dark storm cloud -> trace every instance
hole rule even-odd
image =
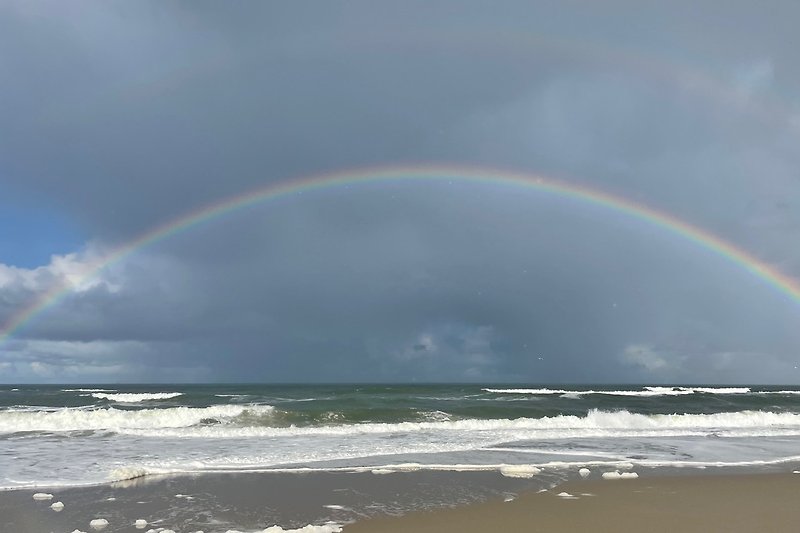
[[[628,196],[701,225],[797,275],[800,189],[797,173],[800,114],[784,101],[776,114],[774,99],[797,88],[798,74],[788,51],[797,38],[784,17],[725,6],[713,12],[674,5],[647,10],[626,6],[509,3],[501,5],[427,3],[391,5],[368,3],[266,5],[193,4],[6,4],[0,22],[3,141],[0,154],[6,185],[18,195],[57,207],[88,229],[91,242],[68,261],[32,270],[0,269],[0,313],[7,318],[47,286],[141,231],[221,198],[300,175],[368,165],[447,161],[541,172]],[[21,330],[15,343],[0,350],[5,371],[20,379],[56,379],[59,364],[78,382],[82,363],[88,376],[118,379],[414,380],[722,381],[783,380],[798,356],[797,307],[729,262],[674,236],[616,213],[539,193],[455,182],[450,184],[377,184],[303,194],[237,213],[165,240],[110,268]],[[700,90],[679,74],[698,70],[719,80],[725,91]],[[637,68],[625,55],[652,59],[652,69]],[[684,70],[657,67],[687,57]]]

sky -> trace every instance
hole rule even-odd
[[[705,247],[619,211],[527,188],[485,182],[406,180],[327,187],[239,209],[158,240],[87,276],[109,254],[151,230],[225,199],[300,178],[370,168],[411,168],[434,165],[543,176],[614,195],[659,210],[725,240],[786,275],[800,280],[800,124],[799,3],[791,2],[500,1],[182,2],[11,2],[0,3],[0,322],[5,325],[63,285],[71,289],[0,341],[0,382],[283,382],[782,383],[800,383],[800,303]]]

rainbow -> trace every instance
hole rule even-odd
[[[174,235],[233,212],[262,203],[305,192],[371,183],[394,182],[469,182],[481,184],[521,187],[557,196],[571,198],[619,213],[679,237],[713,253],[759,279],[800,305],[800,283],[745,251],[704,230],[668,214],[630,200],[581,185],[573,184],[542,176],[492,169],[464,168],[452,166],[414,166],[410,167],[384,167],[353,170],[317,175],[271,184],[206,206],[160,225],[112,251],[88,266],[81,274],[77,284],[90,279],[109,266],[119,262],[139,250]],[[70,294],[77,281],[73,279],[52,288],[30,305],[14,315],[0,328],[0,342],[6,341],[32,319]]]

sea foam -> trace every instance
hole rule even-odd
[[[175,398],[183,395],[183,393],[176,392],[162,393],[115,393],[95,392],[90,394],[93,397],[99,399],[104,399],[116,402],[125,403],[136,403],[145,401],[160,400]]]
[[[308,436],[351,436],[401,433],[407,434],[435,432],[484,433],[508,431],[520,438],[600,437],[705,435],[709,433],[734,436],[783,435],[800,435],[800,413],[758,411],[745,411],[708,414],[641,414],[624,411],[590,410],[586,416],[564,415],[536,418],[498,419],[474,419],[434,422],[336,424],[300,427],[277,427],[266,425],[217,424],[200,426],[193,423],[156,424],[138,427],[132,423],[118,425],[119,432],[126,434],[153,437],[197,438],[303,437]],[[3,428],[3,413],[0,413],[0,432]]]
[[[323,525],[308,525],[298,529],[284,529],[280,526],[276,525],[271,526],[261,531],[260,533],[338,533],[342,532],[342,527],[337,524],[332,523],[328,523]],[[225,533],[243,533],[237,530],[229,530]]]
[[[670,396],[689,395],[697,393],[712,394],[746,394],[751,393],[751,389],[746,387],[665,387],[647,386],[640,390],[575,390],[540,388],[516,388],[504,389],[484,388],[483,391],[498,394],[556,395],[560,395],[572,398],[579,398],[583,395],[641,396],[645,397],[656,396]]]

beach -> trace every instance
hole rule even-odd
[[[795,387],[607,385],[603,386],[381,385],[168,385],[11,386],[0,389],[0,531],[19,533],[91,531],[91,520],[106,520],[105,532],[159,531],[193,532],[262,531],[269,526],[324,533],[346,526],[348,531],[445,530],[438,520],[454,524],[458,531],[547,527],[556,530],[580,528],[579,520],[588,520],[594,530],[618,522],[619,529],[650,520],[659,527],[673,519],[702,524],[702,520],[730,520],[737,528],[750,523],[735,513],[757,515],[779,529],[800,476],[791,474],[800,467],[800,389]],[[778,487],[777,495],[761,486]]]
[[[671,477],[665,476],[619,481],[596,480],[566,483],[555,491],[525,494],[511,502],[493,501],[480,504],[436,511],[412,513],[405,516],[366,520],[344,528],[345,533],[394,533],[407,532],[426,533],[517,532],[591,531],[596,532],[729,532],[797,532],[800,521],[800,474],[767,474],[735,475],[697,475]],[[557,496],[563,492],[573,496]]]
[[[0,513],[4,532],[22,533],[92,531],[92,520],[107,520],[106,532],[143,532],[162,529],[183,532],[225,533],[229,531],[256,532],[276,526],[270,533],[297,529],[310,533],[349,533],[530,531],[665,532],[709,532],[796,531],[800,518],[800,475],[791,473],[736,473],[725,470],[712,473],[695,472],[665,475],[646,473],[637,479],[605,480],[595,471],[585,480],[574,479],[549,489],[538,489],[530,480],[512,480],[488,473],[421,472],[386,475],[360,474],[216,474],[168,477],[124,484],[51,490],[52,500],[35,500],[32,491],[8,491],[0,493]],[[49,507],[57,500],[65,505],[59,513]]]

